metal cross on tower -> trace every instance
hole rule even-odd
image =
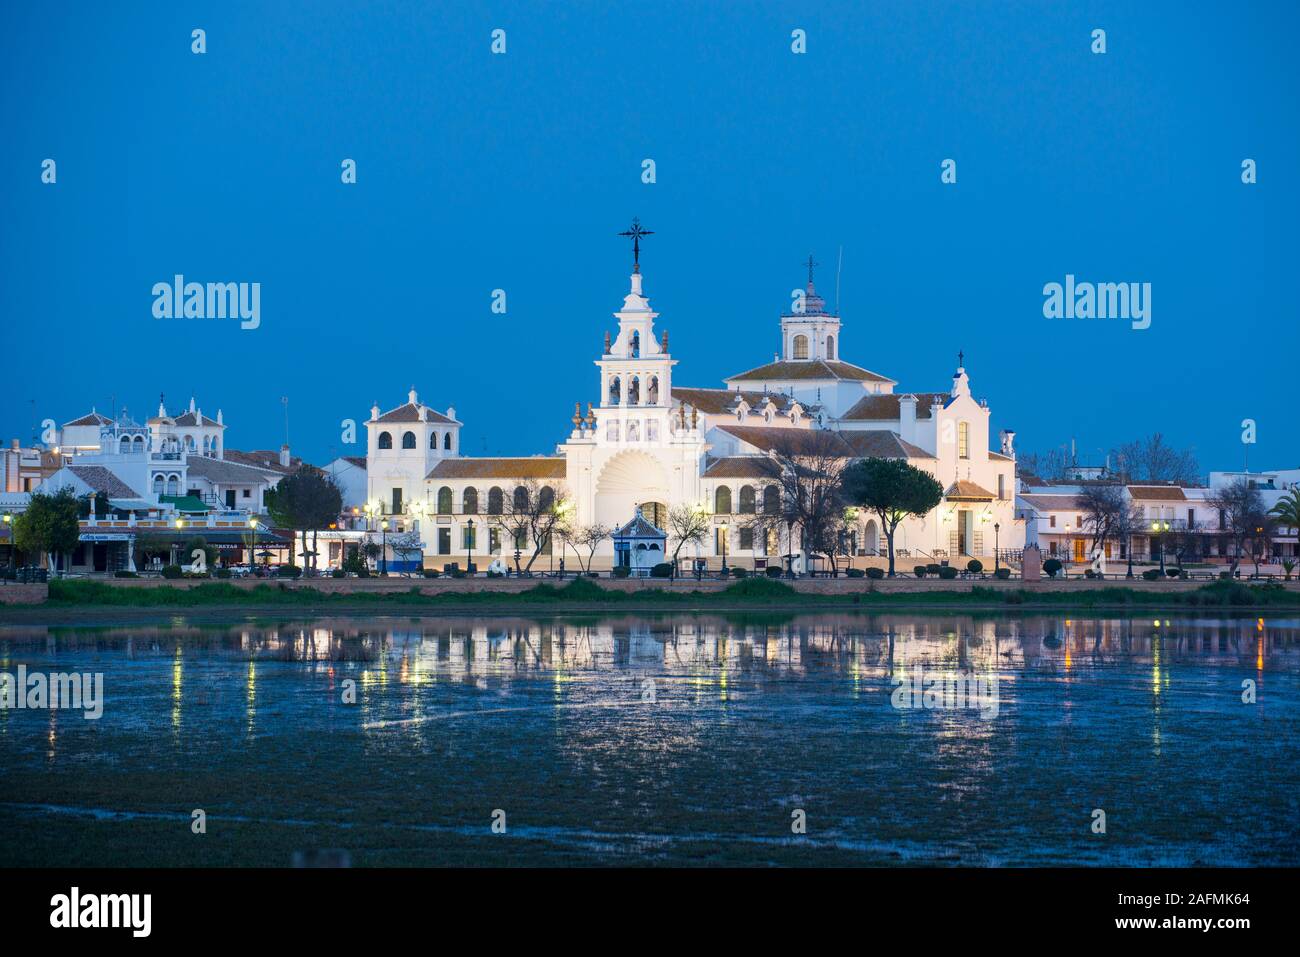
[[[639,244],[642,237],[655,234],[652,231],[643,229],[639,222],[639,218],[633,218],[631,228],[618,234],[620,236],[632,238],[633,242],[634,260],[634,273],[639,273]]]
[[[811,253],[806,263],[808,270],[808,284],[810,288],[813,284],[814,268],[819,264],[815,262]]]

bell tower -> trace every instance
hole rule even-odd
[[[782,315],[782,361],[839,361],[841,353],[840,344],[840,320],[838,316],[827,311],[824,299],[815,291],[814,270],[817,264],[810,255],[806,263],[808,274],[807,286],[795,300],[790,312]]]

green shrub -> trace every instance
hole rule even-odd
[[[951,566],[941,566],[938,575],[943,580],[951,580],[956,578],[958,573],[957,569]]]
[[[612,577],[623,579],[629,577],[630,573],[630,568],[626,566],[615,566],[612,571]]]
[[[658,578],[668,578],[672,577],[673,567],[671,563],[664,562],[654,565],[651,570],[651,577]]]
[[[1048,577],[1053,578],[1060,572],[1063,566],[1059,559],[1053,558],[1049,558],[1044,562],[1042,567],[1043,571]]]
[[[884,570],[878,567],[871,567],[866,570],[866,576],[873,580],[881,580],[884,576]]]
[[[1184,572],[1181,568],[1168,568],[1166,571],[1166,575],[1171,578],[1183,576]]]
[[[744,567],[736,566],[731,569],[731,574],[734,578],[741,579],[746,578],[750,575],[750,570]]]
[[[999,568],[994,572],[995,578],[1002,580],[1008,580],[1011,576],[1011,570],[1008,568]]]
[[[971,559],[966,566],[968,572],[976,574],[982,573],[983,569],[983,563],[977,559]]]
[[[852,578],[862,578],[866,574],[863,569],[851,568],[846,570],[846,576]]]
[[[131,579],[139,577],[137,573],[124,570],[119,570],[114,573],[114,578],[123,579]]]
[[[180,579],[184,573],[179,565],[171,564],[164,566],[161,570],[161,574],[163,578],[170,579]]]
[[[735,582],[723,590],[722,594],[731,597],[750,599],[785,600],[798,595],[792,587],[782,582],[756,577],[752,577]]]
[[[215,577],[219,579],[227,579],[231,578],[232,574],[230,569],[226,567],[221,567],[216,570]]]
[[[1141,577],[1145,580],[1150,581],[1155,581],[1161,577],[1161,572],[1157,569],[1150,569],[1141,573]]]
[[[486,578],[493,579],[500,578],[504,577],[503,573],[490,570],[486,573]]]
[[[781,577],[783,573],[783,569],[779,566],[770,566],[766,568],[766,576],[771,579],[776,579]]]
[[[278,567],[275,574],[277,578],[297,579],[301,577],[302,571],[300,567],[292,565],[285,565]]]
[[[432,568],[423,569],[423,577],[430,579],[438,578],[441,574],[440,570]]]
[[[925,566],[927,574],[938,576],[942,567],[945,567],[937,563],[930,563]]]

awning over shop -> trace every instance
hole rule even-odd
[[[209,511],[211,507],[194,496],[171,496],[163,495],[159,497],[161,503],[172,505],[178,512],[186,513],[205,512]]]

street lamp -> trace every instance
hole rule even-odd
[[[994,569],[995,577],[1000,569],[999,559],[1000,561],[999,542],[1000,523],[994,522],[995,540],[995,567]]]
[[[472,576],[474,572],[473,560],[472,559],[475,540],[475,524],[473,518],[466,519],[467,537],[467,550],[468,552],[466,572]]]
[[[254,570],[255,564],[257,532],[259,523],[255,516],[250,516],[249,521],[249,525],[251,532],[251,542],[249,554],[249,571],[251,575]]]
[[[1163,540],[1164,534],[1170,527],[1168,522],[1163,522],[1157,521],[1152,523],[1152,530],[1157,534],[1153,536],[1157,541],[1159,549],[1160,569],[1162,577],[1165,572],[1165,552]]]
[[[793,528],[794,520],[792,516],[787,518],[786,522],[787,526],[787,553],[786,557],[787,563],[787,577],[791,579],[795,577],[793,571]]]
[[[721,543],[721,573],[724,578],[728,575],[727,559],[728,526],[725,520],[719,527]]]
[[[16,570],[16,550],[14,538],[13,523],[13,518],[12,513],[6,512],[3,517],[3,522],[6,527],[9,539],[10,551],[10,560],[9,565],[11,570]]]
[[[381,566],[380,573],[381,577],[387,577],[386,554],[386,534],[390,524],[386,518],[380,521],[381,535],[381,553],[380,560]]]

